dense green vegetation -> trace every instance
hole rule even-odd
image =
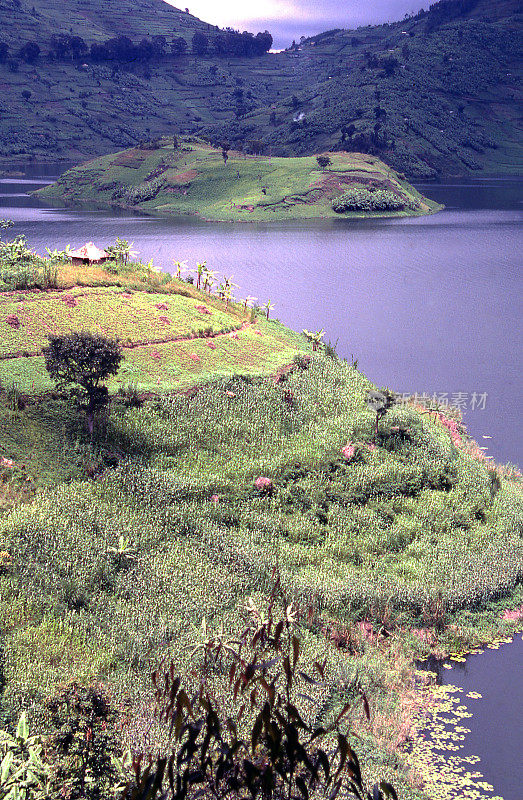
[[[111,687],[113,702],[133,710],[123,726],[123,743],[138,748],[155,745],[143,738],[152,720],[144,697],[150,696],[149,671],[167,651],[179,670],[185,674],[203,616],[212,628],[235,629],[248,595],[262,598],[270,592],[276,567],[286,595],[301,612],[306,664],[326,656],[334,676],[323,697],[326,710],[351,702],[367,779],[387,778],[402,788],[404,797],[421,796],[407,787],[404,755],[387,752],[401,737],[406,711],[401,698],[413,680],[406,653],[425,653],[449,622],[448,646],[462,648],[470,638],[470,612],[503,595],[507,604],[523,574],[521,478],[487,465],[448,412],[428,415],[412,404],[394,406],[379,420],[364,400],[371,384],[353,366],[317,351],[309,364],[300,359],[285,381],[235,375],[211,382],[195,393],[161,398],[135,409],[117,401],[93,443],[70,420],[52,458],[58,461],[72,450],[112,455],[96,480],[77,480],[40,490],[33,502],[13,509],[0,523],[0,543],[8,556],[1,579],[5,659],[3,713],[11,721],[31,702],[34,723],[45,726],[47,698],[59,681],[104,679]],[[372,697],[372,720],[361,723],[359,685]],[[68,412],[47,406],[47,424],[61,425]],[[366,641],[365,630],[388,631],[383,645]],[[325,634],[357,656],[349,658],[327,641]],[[26,411],[11,412],[13,428]],[[407,627],[424,636],[404,633]]]
[[[441,207],[421,195],[376,157],[354,153],[334,153],[318,157],[282,158],[244,155],[224,148],[220,151],[199,140],[190,138],[181,142],[164,139],[145,149],[135,148],[88,162],[64,173],[57,182],[38,191],[37,195],[50,200],[58,199],[76,203],[88,201],[102,204],[136,208],[147,213],[172,214],[196,214],[206,219],[249,221],[301,218],[335,217],[337,209],[333,202],[348,186],[360,197],[371,197],[372,201],[344,208],[356,214],[384,214],[401,215],[431,213]]]
[[[0,447],[0,616],[2,656],[1,719],[10,732],[28,709],[33,748],[46,756],[39,769],[52,786],[80,792],[88,776],[100,790],[96,798],[114,797],[130,770],[124,750],[156,749],[164,734],[152,724],[149,673],[167,653],[182,676],[194,668],[193,645],[204,638],[235,636],[249,596],[263,606],[278,576],[285,598],[294,604],[304,670],[324,659],[328,676],[314,692],[318,708],[313,724],[331,721],[345,706],[366,782],[389,779],[406,799],[427,798],[413,783],[408,769],[417,765],[404,747],[420,702],[412,659],[433,652],[459,652],[494,635],[506,635],[517,628],[520,612],[501,613],[521,604],[523,493],[519,471],[488,464],[451,409],[440,407],[430,413],[411,402],[396,404],[391,391],[378,392],[356,367],[338,359],[321,331],[296,334],[270,318],[270,299],[260,310],[234,300],[232,277],[218,278],[205,262],[194,267],[194,284],[180,278],[185,266],[178,263],[175,278],[128,259],[131,246],[119,239],[109,250],[115,257],[101,266],[72,266],[65,251],[38,258],[21,239],[1,244]],[[125,357],[117,375],[108,381],[111,405],[89,425],[84,411],[53,387],[41,353],[49,335],[65,335],[77,330],[120,339]],[[1,753],[13,752],[13,769],[27,769],[15,738],[9,732],[0,737]],[[116,158],[141,161],[135,171],[151,169],[145,161],[158,151],[131,151]],[[376,164],[363,158],[358,169],[371,175]],[[326,177],[346,157],[333,153]],[[370,701],[369,719],[362,717],[362,692]]]
[[[514,0],[468,4],[452,0],[398,23],[320,34],[282,53],[247,57],[233,41],[209,48],[224,33],[158,0],[150,0],[136,13],[123,2],[105,4],[70,0],[59,6],[25,0],[0,0],[4,24],[0,37],[0,76],[3,84],[0,157],[9,168],[34,156],[41,160],[76,161],[163,135],[202,131],[220,146],[225,140],[236,148],[255,141],[274,155],[295,155],[344,149],[376,154],[411,178],[474,172],[518,173],[521,169],[521,132],[516,103],[521,64],[518,55],[518,3]],[[113,41],[107,57],[97,61],[71,41],[77,35],[87,48]],[[207,46],[193,47],[195,33]],[[119,45],[125,36],[127,50]]]

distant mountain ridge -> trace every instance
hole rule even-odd
[[[226,140],[237,149],[255,142],[276,155],[301,155],[343,149],[375,154],[412,179],[473,172],[516,173],[523,171],[521,152],[521,4],[515,0],[442,0],[427,11],[395,23],[321,33],[282,53],[250,58],[224,57],[209,49],[196,56],[190,52],[194,33],[212,40],[220,30],[160,0],[65,0],[51,5],[44,0],[0,0],[0,162],[11,165],[33,159],[78,161],[172,133],[201,133],[216,145]],[[71,57],[52,61],[48,54],[52,35],[80,36],[88,46],[123,34],[137,44],[145,37],[163,36],[168,43],[181,36],[190,48],[187,55],[174,57],[167,46],[167,56],[142,63],[101,63]],[[34,40],[41,51],[31,62],[19,56],[19,47]],[[2,59],[2,41],[7,48]]]

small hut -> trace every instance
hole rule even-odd
[[[70,256],[72,260],[72,263],[77,265],[84,264],[102,263],[110,257],[106,251],[100,249],[93,244],[93,242],[87,242],[85,245],[78,249],[70,252]]]

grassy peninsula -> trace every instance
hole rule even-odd
[[[3,659],[0,710],[4,727],[15,724],[22,710],[30,709],[31,731],[53,734],[57,693],[102,685],[110,698],[112,716],[101,734],[109,753],[157,748],[151,706],[150,673],[166,656],[182,674],[191,668],[193,645],[202,641],[202,629],[235,631],[249,597],[263,605],[278,575],[286,597],[297,606],[304,668],[324,659],[329,678],[317,691],[319,724],[350,705],[350,729],[367,781],[389,779],[404,799],[451,798],[452,783],[430,768],[425,750],[422,773],[408,745],[420,710],[413,659],[433,653],[459,652],[493,635],[510,636],[522,622],[520,610],[503,615],[503,610],[521,607],[523,487],[518,471],[490,464],[467,434],[456,412],[446,407],[422,408],[413,401],[393,405],[380,420],[365,401],[372,382],[328,346],[316,345],[255,309],[138,264],[110,263],[99,269],[41,262],[12,286],[13,268],[3,271],[4,291],[0,292],[1,358],[0,430],[0,607]],[[110,383],[111,405],[90,436],[81,413],[49,384],[40,352],[48,334],[80,329],[119,337],[125,357],[119,373]],[[114,797],[115,764],[98,778],[107,797]],[[466,777],[465,786],[481,798],[480,777]],[[372,704],[368,720],[361,713],[362,690]],[[63,758],[57,762],[71,779],[71,762]]]
[[[329,163],[322,169],[315,156],[291,158],[246,155],[228,150],[224,152],[196,139],[174,144],[171,137],[141,148],[133,148],[93,160],[65,172],[56,183],[36,192],[39,197],[77,203],[85,202],[135,209],[148,214],[195,215],[206,220],[241,221],[265,221],[289,219],[314,219],[369,216],[405,216],[431,213],[442,208],[420,194],[393,170],[375,156],[341,152],[324,154]],[[348,209],[343,211],[335,202],[341,198],[349,198]]]

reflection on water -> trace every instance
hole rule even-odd
[[[52,180],[49,169],[43,177],[33,170],[32,179],[2,179],[0,214],[16,221],[9,234],[25,233],[31,246],[42,253],[48,248],[82,245],[88,239],[103,247],[120,236],[132,242],[142,258],[172,271],[174,260],[186,260],[191,265],[203,260],[222,273],[234,275],[241,296],[253,294],[263,303],[270,297],[276,306],[275,315],[295,329],[326,329],[326,339],[336,342],[340,355],[359,359],[359,367],[377,383],[405,392],[433,395],[461,404],[470,433],[499,461],[521,463],[520,399],[523,389],[519,362],[521,351],[521,185],[516,181],[498,180],[426,186],[425,193],[448,206],[445,211],[429,217],[377,220],[336,220],[263,224],[206,223],[195,218],[153,218],[124,211],[103,211],[91,208],[68,209],[59,203],[52,206],[20,193],[40,187],[38,180]]]

